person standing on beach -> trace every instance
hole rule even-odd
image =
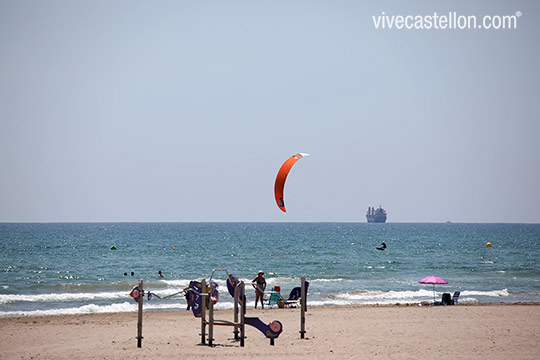
[[[257,304],[260,298],[261,305],[261,308],[264,308],[263,299],[264,289],[265,291],[266,286],[266,282],[264,276],[264,272],[260,269],[256,278],[252,280],[252,285],[254,286],[255,290],[256,299],[255,302],[255,308],[257,308]]]

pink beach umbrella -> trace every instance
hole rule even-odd
[[[434,288],[435,284],[447,284],[449,283],[445,280],[439,277],[435,276],[428,276],[419,281],[419,283],[426,284],[433,284],[433,291],[434,303],[435,301],[435,292]]]

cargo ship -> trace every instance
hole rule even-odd
[[[367,222],[370,223],[385,223],[387,218],[387,212],[380,205],[378,209],[376,209],[373,207],[368,207],[367,213],[366,214]]]

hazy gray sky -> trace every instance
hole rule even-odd
[[[0,1],[0,221],[365,221],[366,207],[383,205],[392,222],[462,221],[467,222],[540,222],[540,7],[537,1],[253,1],[181,1]],[[521,10],[517,30],[376,30],[371,16],[443,14],[452,11],[465,15],[512,15]],[[297,151],[313,154],[297,162],[286,183],[285,197],[288,213],[282,213],[274,203],[273,184],[280,165]]]

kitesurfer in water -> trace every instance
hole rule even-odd
[[[381,246],[376,248],[378,250],[385,250],[386,246],[387,247],[385,242],[383,241],[381,244]]]

